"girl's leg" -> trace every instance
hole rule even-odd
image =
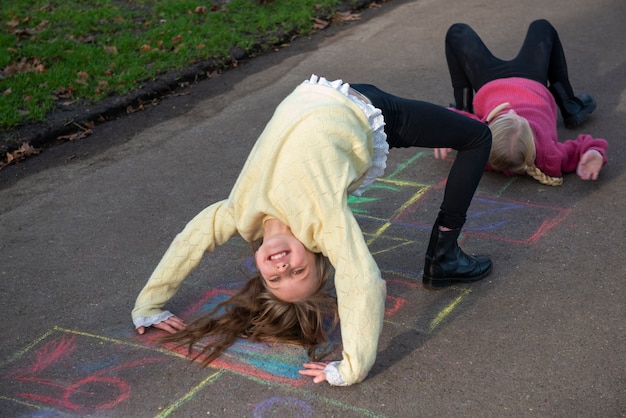
[[[560,39],[556,30],[547,20],[542,19],[531,22],[526,37],[518,55],[512,62],[514,70],[517,75],[537,81],[549,87],[561,112],[566,126],[571,127],[579,124],[595,109],[596,104],[592,97],[584,93],[576,97],[569,80],[566,59]]]
[[[512,61],[513,68],[517,75],[537,81],[546,86],[550,83],[558,82],[567,83],[570,92],[567,69],[564,53],[557,33],[553,26],[546,20],[541,19],[531,23],[529,27],[524,41],[519,53]]]
[[[381,110],[385,120],[385,129],[390,147],[454,148],[458,152],[447,179],[442,205],[429,242],[424,270],[424,285],[435,288],[448,286],[454,281],[474,281],[482,279],[491,271],[491,261],[486,257],[469,257],[459,249],[456,241],[466,218],[466,214],[486,166],[491,146],[491,134],[487,125],[439,106],[420,101],[405,99],[386,93],[371,85],[353,84],[353,88],[371,100],[372,104]]]
[[[508,76],[508,66],[507,62],[499,59],[493,55],[473,29],[467,24],[458,23],[453,25],[448,29],[445,40],[445,52],[452,83],[457,108],[471,112],[471,107],[473,92],[478,90],[485,84],[494,79]]]
[[[353,88],[363,94],[372,101],[373,105],[381,110],[385,119],[385,129],[390,147],[454,148],[458,152],[449,174],[441,210],[442,225],[452,229],[462,227],[465,221],[466,212],[486,166],[491,146],[491,136],[489,128],[484,124],[439,106],[430,103],[402,98],[386,93],[371,85],[352,84]]]

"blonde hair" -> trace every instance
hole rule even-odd
[[[492,146],[488,162],[491,167],[500,171],[508,171],[518,174],[527,174],[543,184],[553,186],[557,186],[563,183],[563,177],[551,177],[542,172],[535,164],[536,151],[533,132],[527,120],[517,114],[508,112],[501,113],[510,108],[510,103],[502,103],[494,108],[489,114],[486,119],[492,134]]]
[[[190,323],[185,329],[158,339],[160,343],[174,343],[179,347],[187,347],[188,354],[194,360],[198,359],[205,367],[218,357],[239,338],[245,338],[255,342],[275,342],[299,345],[306,349],[309,359],[317,361],[330,351],[324,347],[329,340],[328,336],[335,328],[339,321],[336,299],[327,291],[326,287],[333,268],[328,259],[320,253],[316,253],[316,264],[319,281],[318,289],[306,300],[295,302],[285,302],[275,297],[267,288],[264,280],[260,274],[256,274],[247,281],[242,288],[226,300],[218,304],[213,310]],[[193,346],[208,337],[208,341],[203,343],[199,352],[194,353]]]

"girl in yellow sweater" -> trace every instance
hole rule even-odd
[[[380,273],[348,204],[348,194],[359,194],[383,172],[389,147],[449,147],[459,151],[449,174],[441,210],[433,229],[424,265],[424,285],[433,288],[445,287],[456,281],[470,282],[482,279],[492,270],[490,258],[467,256],[456,244],[471,200],[482,175],[490,151],[491,135],[486,125],[438,106],[415,100],[402,99],[365,84],[354,85],[313,76],[292,92],[278,107],[253,148],[228,198],[211,205],[194,217],[174,240],[138,297],[132,314],[136,329],[142,335],[149,326],[172,333],[162,340],[177,342],[190,348],[206,336],[215,336],[201,354],[205,365],[216,358],[240,336],[255,341],[274,341],[299,344],[306,347],[312,360],[326,339],[325,314],[334,315],[341,325],[343,357],[340,361],[306,363],[301,373],[313,377],[316,383],[327,381],[333,385],[348,385],[363,381],[374,362],[383,320],[386,289]],[[236,234],[257,245],[255,260],[259,273],[234,295],[210,313],[189,324],[163,308],[189,273],[197,266],[205,252],[210,252]],[[325,288],[332,266],[335,270],[336,301],[327,294]]]

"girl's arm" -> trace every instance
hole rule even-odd
[[[590,135],[586,134],[581,134],[574,140],[567,140],[560,142],[537,135],[536,140],[536,157],[535,164],[546,174],[552,176],[560,176],[564,173],[569,173],[576,172],[583,179],[588,180],[592,180],[596,179],[601,169],[608,161],[606,154],[608,144],[606,140],[599,138],[594,138]]]
[[[221,201],[210,206],[194,217],[176,237],[157,266],[147,283],[139,295],[132,313],[133,321],[139,333],[143,332],[145,327],[157,324],[163,324],[160,328],[170,331],[179,329],[185,326],[177,321],[175,316],[169,312],[162,309],[166,302],[174,296],[185,277],[199,264],[205,252],[212,252],[216,246],[223,244],[236,233],[235,221],[226,204],[229,201]]]

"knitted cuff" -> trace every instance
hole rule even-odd
[[[329,384],[335,386],[347,386],[347,384],[339,372],[337,368],[340,362],[339,361],[335,361],[330,363],[325,367],[324,371],[326,374],[326,379]]]
[[[149,317],[136,317],[133,321],[135,328],[144,327],[148,327],[152,325],[157,324],[164,321],[175,315],[168,311],[164,311],[160,313]]]

